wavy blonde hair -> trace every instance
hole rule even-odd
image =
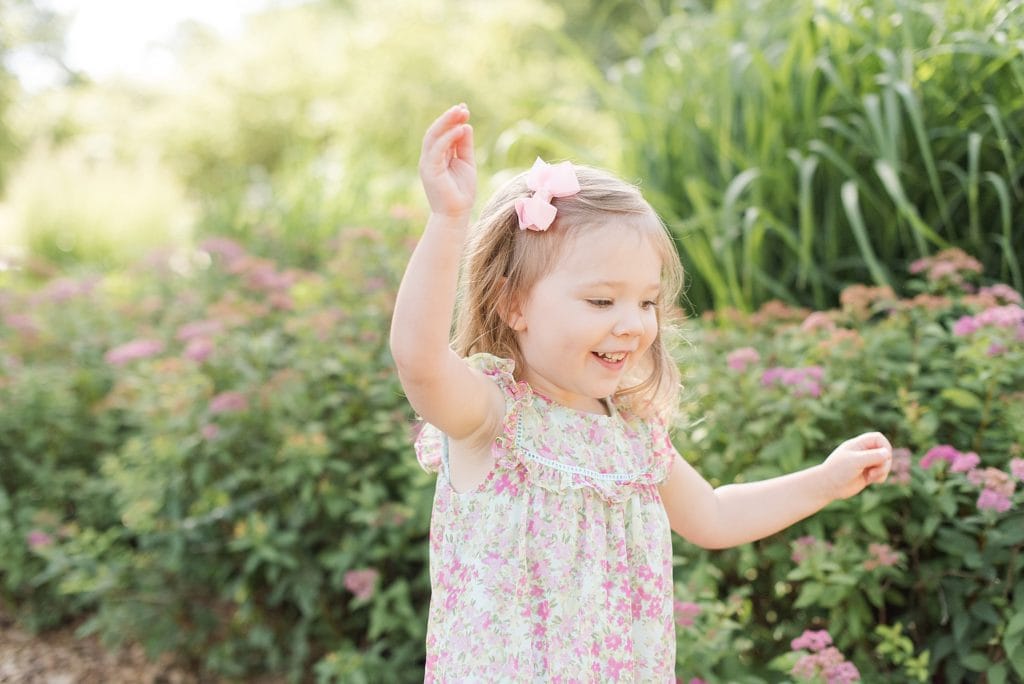
[[[462,356],[483,352],[515,360],[517,378],[521,378],[524,361],[514,331],[506,324],[505,315],[512,303],[525,300],[534,284],[550,272],[570,242],[593,228],[611,223],[636,230],[647,236],[662,261],[661,285],[657,305],[659,331],[637,372],[624,380],[614,397],[637,413],[646,416],[657,414],[667,418],[676,411],[679,395],[679,371],[666,343],[680,314],[677,303],[683,283],[683,270],[674,245],[662,221],[636,187],[600,169],[574,165],[580,188],[579,194],[552,200],[558,214],[548,231],[520,230],[514,201],[529,195],[524,172],[503,185],[485,205],[466,242],[455,315],[454,350]]]

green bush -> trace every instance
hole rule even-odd
[[[395,286],[409,249],[402,224],[383,229],[345,228],[331,247],[332,258],[322,275],[284,268],[225,240],[211,240],[187,259],[167,253],[130,271],[98,278],[55,278],[37,286],[8,271],[0,308],[5,324],[0,339],[0,449],[6,458],[0,476],[0,588],[26,622],[41,629],[78,614],[109,641],[140,640],[154,653],[168,650],[208,672],[241,677],[268,670],[321,681],[417,681],[421,676],[428,592],[426,539],[433,479],[420,471],[410,450],[412,419],[392,370],[385,343]],[[806,631],[828,630],[839,652],[869,681],[971,681],[983,670],[991,682],[1024,676],[1024,585],[1017,563],[1024,539],[1020,491],[1024,429],[1024,374],[1020,294],[1005,285],[982,288],[979,263],[962,253],[949,252],[915,263],[906,298],[884,288],[857,286],[844,290],[842,309],[814,312],[773,303],[750,315],[727,309],[693,322],[680,358],[689,389],[677,445],[713,483],[761,478],[817,462],[842,438],[871,427],[886,432],[900,451],[890,480],[783,533],[730,551],[706,552],[676,541],[678,672],[710,681],[767,682],[810,672],[818,654],[792,644]]]
[[[412,417],[390,365],[385,327],[407,248],[398,225],[385,232],[362,227],[341,230],[322,275],[282,268],[222,239],[208,242],[184,265],[165,255],[132,272],[91,281],[65,279],[35,290],[12,288],[1,304],[6,321],[0,349],[6,372],[0,386],[0,450],[5,456],[0,482],[0,536],[7,550],[0,565],[4,594],[36,626],[48,626],[71,614],[89,612],[84,632],[100,632],[108,641],[141,640],[152,653],[167,651],[209,671],[239,677],[263,670],[287,672],[296,680],[316,669],[322,681],[413,680],[421,670],[428,588],[425,543],[433,483],[408,454]]]
[[[922,681],[922,669],[946,682],[973,681],[984,671],[991,682],[1024,677],[1024,582],[1017,559],[1024,546],[1024,497],[1015,481],[1024,478],[1024,313],[1019,292],[1002,285],[975,290],[980,263],[952,250],[913,265],[915,296],[898,299],[890,288],[855,286],[844,291],[842,309],[816,313],[773,303],[750,315],[728,310],[708,315],[691,332],[692,345],[683,350],[682,366],[687,380],[689,421],[679,433],[678,446],[714,484],[771,476],[818,462],[841,440],[868,428],[884,431],[898,449],[891,479],[768,540],[723,552],[702,552],[678,543],[682,594],[709,607],[707,621],[696,626],[733,631],[723,662],[707,661],[698,648],[680,647],[680,669],[716,681],[737,681],[736,668],[772,680],[772,669],[789,670],[799,657],[787,644],[807,630],[826,629],[867,681]],[[731,616],[723,628],[720,615],[731,605]]]

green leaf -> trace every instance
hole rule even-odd
[[[825,592],[826,586],[815,581],[805,585],[802,589],[800,595],[794,605],[797,608],[805,608],[817,604],[821,599]]]
[[[980,409],[982,406],[982,402],[976,395],[969,391],[961,388],[950,388],[943,389],[940,395],[951,403],[959,408],[968,409]]]
[[[960,659],[960,663],[969,670],[977,672],[985,672],[991,664],[989,657],[984,654],[976,652],[974,652]]]

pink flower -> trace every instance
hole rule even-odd
[[[870,543],[868,549],[870,556],[863,564],[866,570],[873,570],[879,567],[892,567],[899,563],[902,559],[901,554],[892,549],[889,544]]]
[[[821,387],[818,381],[822,379],[824,372],[822,367],[817,366],[795,368],[773,367],[765,370],[761,379],[761,385],[766,386],[777,384],[792,388],[795,396],[809,396],[818,397],[821,393]]]
[[[981,328],[981,326],[977,320],[971,316],[963,316],[954,323],[952,333],[958,337],[964,337],[972,334]]]
[[[820,551],[827,551],[832,548],[832,544],[810,535],[806,535],[794,540],[791,544],[791,560],[797,564],[801,564],[809,557]]]
[[[62,303],[76,297],[88,294],[94,289],[98,282],[98,278],[92,277],[80,280],[66,277],[51,280],[40,293],[45,300],[55,303]]]
[[[198,338],[208,338],[213,336],[222,331],[224,326],[220,321],[214,320],[198,320],[182,325],[178,330],[176,334],[176,339],[186,342]]]
[[[923,468],[928,468],[936,462],[942,460],[952,464],[961,453],[950,445],[942,444],[934,447],[927,452],[920,460],[920,466]]]
[[[192,339],[189,341],[183,353],[186,358],[201,363],[207,360],[214,350],[214,343],[208,338],[203,337]]]
[[[979,291],[978,295],[989,295],[1006,303],[1024,304],[1023,297],[1010,286],[1002,283],[986,287],[982,287]]]
[[[211,399],[209,409],[211,414],[218,414],[245,411],[248,407],[248,400],[243,394],[233,391],[226,391],[215,396]]]
[[[829,668],[825,671],[825,675],[827,684],[847,684],[860,681],[861,677],[859,671],[853,663],[846,661]]]
[[[977,469],[970,471],[967,475],[968,481],[977,486],[991,490],[1000,495],[1007,498],[1012,496],[1015,490],[1015,483],[1009,474],[999,469],[991,467],[981,469]]]
[[[860,673],[853,664],[848,662],[840,651],[832,646],[820,651],[802,656],[794,665],[791,672],[796,678],[804,680],[819,681],[823,677],[828,684],[846,684],[860,680]]]
[[[372,568],[366,568],[349,571],[345,575],[343,581],[345,587],[355,595],[358,600],[368,600],[373,596],[379,576],[379,572]]]
[[[201,430],[202,437],[207,441],[212,441],[220,434],[220,428],[215,424],[206,424]]]
[[[740,372],[745,371],[749,365],[757,364],[760,360],[760,355],[753,347],[743,347],[730,352],[727,357],[727,364],[730,369]]]
[[[836,324],[828,313],[816,311],[808,315],[800,325],[800,329],[804,331],[812,331],[820,329],[831,331],[836,329]]]
[[[1016,304],[1009,304],[1007,305],[992,307],[985,310],[975,316],[975,321],[982,326],[1001,327],[1011,328],[1015,327],[1024,321],[1024,308]]]
[[[5,315],[4,320],[5,325],[21,333],[28,335],[33,335],[39,333],[39,328],[31,316],[24,314],[12,314]]]
[[[1001,344],[993,342],[988,348],[985,354],[990,357],[994,357],[999,356],[1006,352],[1006,347]]]
[[[29,548],[33,550],[38,550],[49,547],[53,544],[53,537],[44,531],[37,529],[33,529],[26,536],[26,541]]]
[[[104,358],[110,365],[120,366],[135,360],[147,358],[160,354],[164,349],[164,345],[161,341],[153,339],[137,339],[118,346],[108,351]]]
[[[976,453],[972,452],[966,453],[958,453],[954,458],[950,470],[952,472],[969,472],[979,465],[980,459]]]
[[[245,255],[245,249],[238,243],[228,238],[218,237],[206,239],[199,247],[204,251],[212,255],[220,255],[225,261],[229,263]]]
[[[702,608],[698,604],[691,602],[687,602],[675,600],[674,605],[675,621],[680,628],[693,626],[696,617],[702,612]]]
[[[1013,476],[1020,480],[1024,480],[1024,458],[1013,458],[1010,462],[1010,471]]]
[[[791,645],[793,651],[806,649],[816,652],[821,651],[832,644],[832,639],[829,633],[825,630],[805,630],[802,635],[792,640]]]
[[[982,490],[977,501],[977,508],[980,510],[993,510],[1000,513],[1005,512],[1011,508],[1011,501],[1006,495],[996,490],[986,488]]]

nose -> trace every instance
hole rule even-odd
[[[631,337],[644,335],[645,330],[643,312],[632,307],[626,307],[619,316],[613,329],[613,334],[617,336]]]

